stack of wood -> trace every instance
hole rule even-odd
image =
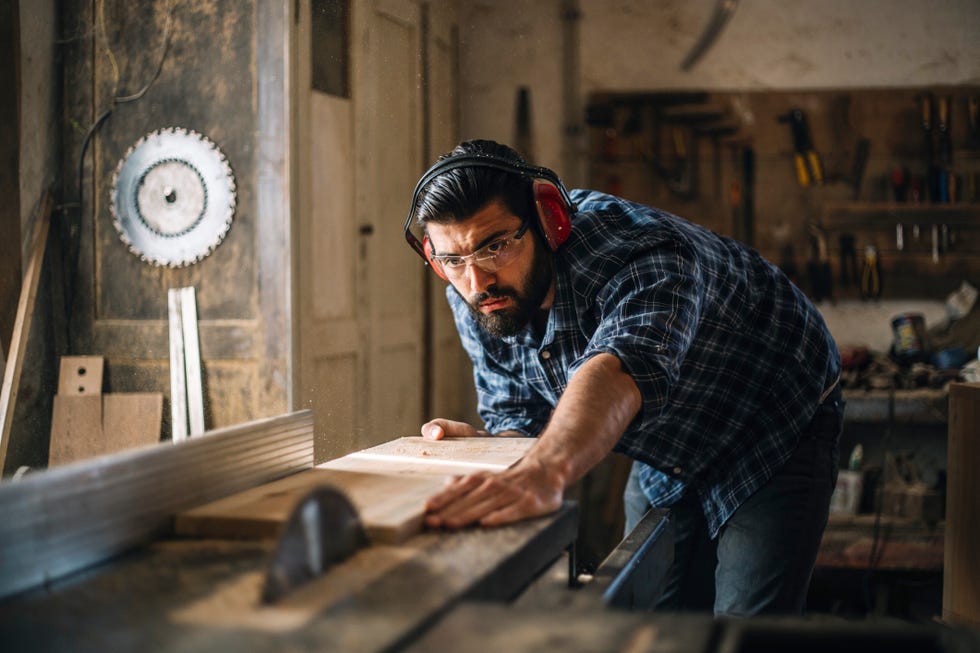
[[[162,393],[102,393],[104,362],[101,356],[74,356],[61,358],[58,392],[54,398],[48,465],[51,467],[137,447],[155,444],[160,442],[163,401]]]

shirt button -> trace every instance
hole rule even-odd
[[[550,359],[551,355],[550,351],[546,350],[543,350],[540,354],[541,358],[545,360],[546,360]]]
[[[682,471],[683,470],[679,467],[674,467],[672,471],[674,475],[680,475]]]

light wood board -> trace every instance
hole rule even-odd
[[[440,490],[450,476],[478,471],[497,471],[505,469],[521,458],[535,441],[528,438],[453,438],[436,441],[415,437],[403,437],[320,465],[313,469],[183,512],[175,517],[175,530],[178,535],[235,538],[273,538],[277,536],[295,504],[319,483],[333,485],[345,493],[354,505],[370,540],[376,543],[398,543],[421,530],[425,500]]]
[[[178,514],[174,526],[176,534],[220,538],[276,538],[292,509],[303,496],[318,485],[331,485],[344,492],[353,504],[369,539],[374,543],[399,543],[421,530],[425,500],[443,488],[444,480],[434,476],[410,477],[321,469],[311,469]]]
[[[440,476],[464,474],[482,470],[495,471],[503,470],[520,460],[535,442],[535,438],[473,437],[449,438],[436,441],[416,436],[401,438],[321,464],[318,468],[405,475],[435,475]]]
[[[52,467],[115,452],[155,444],[160,441],[163,401],[161,393],[113,393],[104,395],[62,394],[55,395],[52,412],[52,423],[49,449],[48,466]]]
[[[98,395],[102,393],[104,360],[102,356],[62,356],[60,363],[58,395]]]

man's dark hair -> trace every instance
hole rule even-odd
[[[523,220],[530,220],[535,216],[532,182],[529,178],[518,173],[483,166],[467,166],[449,170],[435,177],[421,192],[417,203],[416,218],[418,223],[423,226],[428,222],[449,223],[465,220],[495,200],[500,200],[509,211]],[[527,165],[523,158],[508,146],[490,140],[470,140],[457,145],[451,152],[440,157],[439,162],[457,157],[471,155],[486,155],[518,166]]]

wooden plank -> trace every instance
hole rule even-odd
[[[54,399],[48,466],[52,467],[134,448],[159,443],[162,414],[162,393],[115,393],[103,395],[89,395],[57,394]]]
[[[302,411],[216,430],[180,444],[142,448],[52,469],[42,474],[28,475],[18,482],[0,485],[0,597],[33,587],[110,558],[170,530],[175,513],[311,467],[313,460],[313,428],[311,411]]]
[[[498,471],[507,468],[522,458],[535,442],[535,438],[469,437],[451,438],[435,441],[416,436],[399,438],[322,464],[318,468],[393,474],[420,475],[437,475],[464,474],[482,470]]]
[[[102,430],[102,414],[103,408],[101,395],[81,395],[59,394],[54,396],[48,462],[48,466],[52,467],[94,457],[105,453]]]
[[[104,360],[102,356],[62,356],[60,363],[58,395],[96,395],[101,394],[103,382]]]
[[[179,289],[168,289],[169,343],[170,356],[171,406],[172,442],[177,443],[186,439],[188,432],[186,378],[184,358],[183,325],[181,314],[182,306]]]
[[[103,395],[103,411],[102,430],[107,453],[114,452],[156,444],[160,441],[163,404],[163,397],[161,393],[114,393]]]
[[[318,485],[331,485],[343,491],[354,505],[370,540],[375,543],[398,543],[421,531],[425,500],[443,487],[443,479],[431,476],[411,477],[321,469],[312,469],[178,514],[175,518],[175,534],[223,538],[276,538],[298,500]]]
[[[180,288],[181,318],[183,333],[185,382],[186,386],[188,419],[190,436],[196,436],[205,432],[201,359],[200,352],[196,298],[196,292],[194,287]]]
[[[943,620],[973,626],[980,625],[980,586],[977,573],[977,553],[980,549],[980,526],[976,517],[980,512],[980,482],[977,471],[980,466],[980,383],[952,383],[950,387],[950,417],[949,421],[946,520],[944,561]]]
[[[39,209],[35,219],[28,263],[24,273],[11,342],[3,377],[3,384],[0,390],[0,473],[2,473],[6,457],[20,383],[20,377],[32,321],[36,296],[41,274],[46,246],[52,208],[52,199],[50,194],[46,191],[41,199]]]

